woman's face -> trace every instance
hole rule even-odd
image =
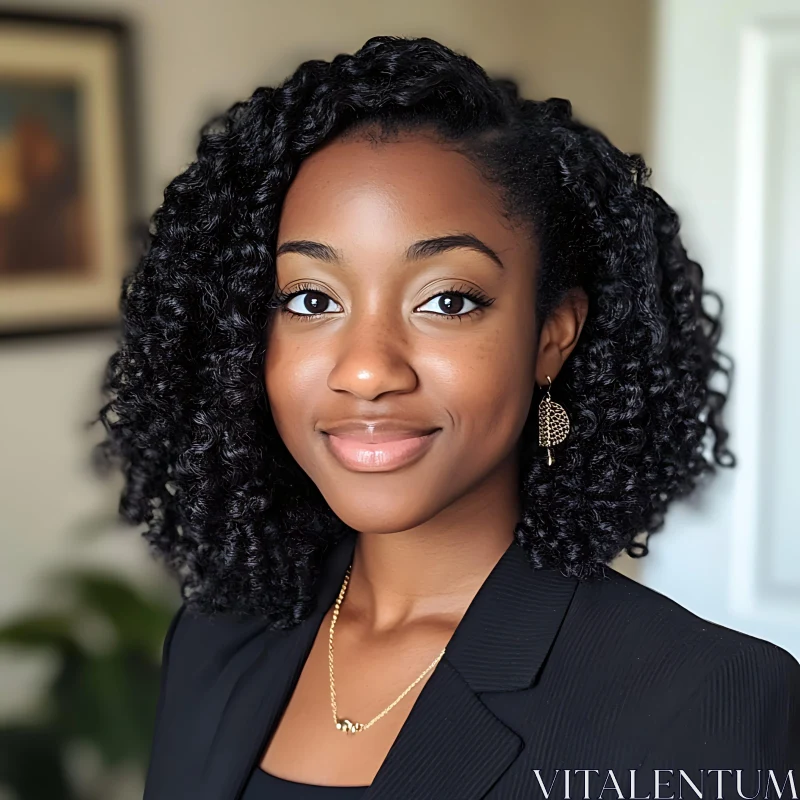
[[[466,158],[424,137],[406,137],[389,144],[339,140],[331,143],[303,162],[284,200],[277,241],[278,290],[295,296],[274,313],[268,332],[265,378],[273,419],[286,446],[340,519],[360,532],[406,531],[456,509],[475,510],[477,496],[490,501],[494,491],[517,493],[517,444],[532,401],[537,353],[535,306],[536,242],[504,219],[496,195]]]

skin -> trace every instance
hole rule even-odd
[[[535,383],[546,387],[575,347],[589,307],[583,291],[571,292],[536,337],[535,288],[538,260],[536,241],[528,231],[506,219],[495,189],[484,181],[468,159],[418,132],[381,145],[363,139],[335,140],[303,162],[285,198],[278,231],[278,289],[290,293],[307,283],[318,293],[320,316],[302,318],[276,312],[267,333],[265,385],[275,423],[291,454],[319,488],[334,512],[358,533],[350,583],[335,629],[336,690],[340,716],[365,723],[385,708],[433,661],[447,642],[483,582],[511,542],[519,513],[517,444],[531,405]],[[261,768],[287,780],[326,785],[365,785],[371,783],[429,675],[376,725],[354,736],[335,730],[330,704],[327,653],[331,608],[326,616],[284,714],[263,755]],[[387,416],[441,429],[420,460],[388,472],[359,472],[346,468],[332,454],[319,427],[339,420]],[[470,233],[497,254],[503,267],[481,252],[461,247],[410,261],[405,252],[414,241],[456,233]],[[444,313],[441,294],[474,287],[494,301],[484,308],[465,298],[456,316]],[[279,252],[286,243],[302,239],[333,247],[339,258],[334,264],[301,252]],[[304,295],[288,304],[303,313]]]

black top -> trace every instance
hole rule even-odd
[[[625,797],[698,797],[686,779],[701,787],[702,798],[718,798],[717,779],[722,781],[721,797],[765,796],[766,782],[773,779],[791,797],[787,773],[800,785],[800,663],[777,645],[701,619],[665,596],[609,568],[605,580],[580,582],[552,569],[533,569],[521,547],[514,541],[492,570],[462,619],[362,800],[514,800],[564,797],[567,779],[571,798],[583,797],[586,778],[590,797],[617,797],[615,781]],[[262,619],[229,615],[201,616],[184,609],[176,615],[165,642],[162,686],[144,800],[242,800],[244,788],[287,704],[323,618],[336,597],[353,551],[355,536],[349,536],[331,551],[319,584],[315,609],[303,623],[288,631],[269,631]],[[741,792],[736,789],[736,770],[740,770]],[[770,784],[768,797],[780,795]]]
[[[368,786],[324,786],[301,783],[283,779],[266,772],[257,766],[252,772],[240,800],[360,800]]]

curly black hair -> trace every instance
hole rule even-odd
[[[668,503],[693,491],[706,473],[735,464],[721,416],[732,376],[732,362],[718,350],[722,304],[718,295],[703,287],[703,268],[688,257],[679,237],[679,215],[646,183],[651,173],[640,155],[620,152],[601,132],[575,119],[568,99],[523,100],[513,79],[491,79],[476,62],[427,37],[375,36],[354,53],[305,62],[278,87],[262,87],[203,126],[195,160],[165,188],[163,203],[151,217],[145,250],[121,287],[121,338],[106,367],[100,415],[107,438],[97,446],[98,466],[120,465],[126,479],[118,510],[130,523],[146,523],[145,537],[180,577],[185,604],[197,611],[260,614],[276,629],[294,626],[309,614],[325,551],[348,532],[286,449],[271,417],[263,377],[267,327],[276,280],[274,251],[282,200],[302,161],[332,138],[363,132],[430,131],[467,156],[500,192],[509,218],[523,222],[538,240],[540,257],[536,311],[540,326],[572,286],[582,286],[589,298],[588,315],[579,342],[559,374],[551,394],[570,414],[571,432],[550,467],[539,446],[535,401],[522,435],[519,483],[522,513],[514,533],[535,567],[554,567],[583,581],[604,573],[604,565],[624,550],[636,558],[646,554],[650,535],[662,528]],[[716,313],[703,309],[708,294],[717,299]],[[711,388],[716,374],[727,377],[725,388]]]

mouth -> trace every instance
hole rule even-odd
[[[369,433],[359,432],[335,433],[322,432],[327,448],[339,462],[347,469],[358,472],[389,472],[418,461],[430,447],[442,428],[438,428],[428,432],[386,431]]]

